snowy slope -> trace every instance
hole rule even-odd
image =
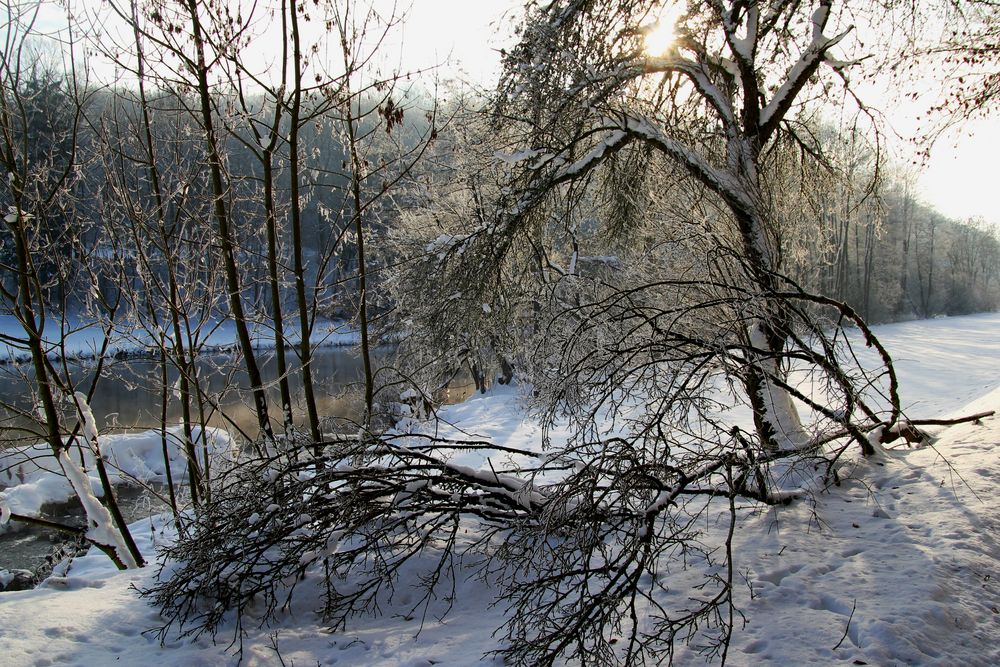
[[[995,492],[1000,476],[1000,418],[948,428],[931,448],[892,450],[862,463],[857,478],[813,499],[745,515],[737,534],[737,567],[752,585],[737,590],[748,625],[734,636],[730,664],[1000,665],[1000,588],[996,583],[1000,533],[1000,500]],[[237,663],[230,636],[220,636],[217,646],[205,637],[194,642],[171,636],[162,648],[155,636],[140,633],[157,624],[157,614],[128,589],[149,584],[153,569],[117,574],[101,553],[76,560],[66,576],[51,578],[43,589],[0,594],[0,665],[105,665],[109,664],[220,665]],[[443,621],[433,615],[447,607],[439,600],[426,618],[411,612],[416,601],[401,584],[393,601],[376,617],[357,619],[343,633],[327,634],[310,610],[317,606],[306,581],[293,609],[279,627],[258,629],[249,624],[243,642],[243,665],[261,665],[290,665],[501,665],[486,653],[499,647],[491,632],[501,624],[502,609],[490,607],[491,589],[477,578],[462,576],[457,582],[457,602]],[[1000,335],[1000,314],[880,327],[878,332],[896,356],[913,417],[1000,409]],[[506,388],[445,409],[445,417],[512,445],[538,438],[538,427],[519,416],[513,391]],[[150,554],[153,540],[169,539],[169,528],[148,520],[141,531],[141,549]],[[702,664],[697,655],[681,654],[679,664]]]
[[[949,428],[931,448],[894,450],[864,463],[860,475],[829,494],[745,521],[738,529],[742,565],[748,568],[755,600],[744,599],[743,609],[749,620],[746,630],[735,637],[733,664],[747,664],[1000,665],[1000,570],[1000,504],[995,493],[1000,476],[1000,420],[995,418]],[[965,408],[966,413],[1000,409],[1000,390],[996,390]]]

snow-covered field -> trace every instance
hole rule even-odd
[[[1000,531],[1000,419],[994,417],[944,430],[932,447],[892,450],[862,462],[855,479],[814,498],[744,516],[735,539],[736,566],[750,584],[736,590],[747,625],[733,636],[730,665],[819,665],[834,664],[905,665],[1000,665],[1000,588],[997,584]],[[150,585],[155,568],[118,573],[103,554],[91,552],[32,591],[0,593],[0,665],[222,665],[238,663],[229,635],[192,641],[168,635],[164,644],[145,630],[158,626],[158,615],[130,589]],[[487,653],[499,646],[492,632],[501,624],[502,608],[490,606],[492,591],[476,577],[460,581],[456,603],[444,619],[409,615],[413,602],[402,588],[380,616],[358,619],[340,633],[327,633],[312,612],[317,600],[304,583],[292,609],[276,627],[249,628],[242,642],[244,665],[372,665],[401,666],[503,664]],[[1000,314],[886,325],[876,329],[896,359],[910,416],[918,418],[1000,409]],[[539,427],[523,418],[510,387],[443,409],[445,418],[506,445],[530,442],[539,436]],[[149,555],[157,543],[171,538],[169,526],[160,518],[134,525],[140,548]],[[701,664],[697,655],[681,653],[680,664]]]

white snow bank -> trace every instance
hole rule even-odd
[[[3,511],[36,517],[44,504],[67,502],[74,496],[73,488],[61,471],[48,444],[41,444],[0,450],[0,507]],[[99,436],[100,449],[107,462],[109,477],[113,485],[137,483],[164,483],[167,479],[160,431],[151,430],[135,433],[128,433]],[[168,429],[167,447],[171,474],[175,483],[185,484],[187,480],[187,461],[183,446],[183,431],[180,426]],[[94,454],[89,446],[79,448],[74,446],[69,452],[72,459],[82,464],[96,493],[102,496],[103,490],[95,468]],[[205,440],[210,456],[225,456],[233,451],[234,443],[224,430],[209,428]],[[199,456],[203,454],[202,440],[199,428],[192,430]]]
[[[963,317],[948,317],[876,326],[873,330],[891,354],[900,380],[900,392],[904,408],[912,418],[938,417],[962,413],[968,404],[994,389],[1000,381],[1000,313],[985,313]],[[875,354],[868,349],[862,359],[875,360]]]
[[[281,664],[275,645],[286,665],[327,665],[399,667],[502,665],[501,661],[482,657],[483,652],[496,646],[490,635],[500,622],[501,611],[488,608],[490,591],[475,577],[464,577],[456,582],[456,602],[450,614],[441,621],[433,613],[424,618],[411,610],[419,599],[402,591],[380,617],[363,619],[344,633],[330,633],[323,628],[314,611],[322,606],[319,583],[314,578],[299,582],[294,602],[282,623],[272,628],[259,628],[253,623],[247,623],[242,662],[234,655],[228,639],[214,642],[206,636],[193,641],[169,635],[162,646],[154,633],[143,633],[162,624],[157,610],[138,597],[132,587],[141,588],[152,585],[156,566],[118,572],[105,555],[93,549],[31,591],[0,593],[0,663],[7,667],[58,665],[65,667],[94,667],[98,665],[157,665],[161,667],[219,666],[266,667]],[[143,554],[154,554],[156,546],[174,538],[172,523],[164,515],[134,523],[129,527]],[[414,576],[429,563],[416,557],[403,573]],[[445,610],[443,601],[433,607],[437,614]]]
[[[48,321],[42,336],[46,347],[54,355],[64,355],[68,357],[92,358],[99,352],[104,341],[104,331],[86,318],[67,317],[64,323],[55,318]],[[355,345],[359,340],[359,333],[351,324],[343,321],[321,319],[316,322],[310,340],[316,346],[344,346]],[[23,339],[25,335],[23,329],[14,316],[0,314],[0,360],[27,360],[31,358],[26,347],[10,344],[11,340]],[[230,320],[204,322],[202,329],[205,348],[210,351],[236,347],[237,339],[235,324]],[[112,334],[112,341],[107,353],[141,351],[153,344],[153,339],[145,330],[119,327]],[[274,348],[274,334],[272,329],[256,323],[251,329],[251,338],[256,348]],[[301,332],[293,327],[284,332],[287,343],[294,344],[301,340]]]

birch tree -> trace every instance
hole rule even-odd
[[[704,279],[726,287],[740,304],[739,326],[722,339],[712,332],[684,343],[695,356],[704,353],[729,366],[754,412],[754,440],[765,451],[797,449],[814,442],[815,428],[804,426],[799,412],[805,407],[855,433],[855,440],[868,453],[872,447],[840,409],[805,400],[787,379],[790,362],[798,357],[835,378],[846,404],[854,404],[857,392],[840,369],[829,368],[827,358],[817,356],[799,333],[817,330],[816,323],[802,316],[801,305],[813,299],[786,276],[785,249],[768,168],[778,142],[789,141],[817,160],[823,160],[822,147],[801,120],[805,101],[840,89],[846,104],[852,104],[850,74],[864,54],[853,37],[853,5],[825,0],[809,6],[797,3],[718,2],[676,5],[637,1],[618,3],[572,1],[530,5],[520,44],[505,57],[506,70],[496,109],[509,142],[503,158],[510,164],[510,178],[497,204],[501,214],[486,233],[499,261],[556,206],[570,207],[587,196],[588,184],[621,177],[623,156],[644,156],[641,168],[625,178],[645,179],[646,187],[664,187],[663,174],[679,172],[716,210],[699,225],[707,244],[704,251],[721,259]],[[884,422],[890,429],[899,417],[896,396],[890,396],[890,410],[880,417],[862,401],[863,431]],[[654,47],[654,39],[668,29],[674,38]],[[597,211],[608,221],[623,208]],[[855,317],[843,310],[834,317]]]

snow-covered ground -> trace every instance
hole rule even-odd
[[[48,444],[38,445],[0,450],[0,507],[2,511],[31,516],[39,515],[43,505],[67,502],[75,496],[68,480],[59,473]],[[101,455],[107,460],[109,478],[113,485],[138,483],[149,484],[165,484],[168,480],[162,453],[163,444],[159,431],[144,431],[135,433],[123,433],[100,436]],[[181,426],[168,429],[167,445],[172,477],[176,480],[184,480],[187,473],[187,460],[179,443],[184,441]],[[234,452],[236,446],[227,433],[220,429],[207,429],[204,442],[214,458]],[[94,489],[102,489],[94,463],[94,455],[89,447],[83,447],[83,467],[88,471]],[[202,449],[200,429],[195,428],[193,436],[198,443],[198,454]],[[0,525],[0,533],[6,527]]]
[[[828,664],[913,665],[1000,665],[1000,591],[996,579],[1000,544],[1000,498],[995,491],[1000,477],[1000,419],[994,417],[944,430],[932,447],[892,450],[863,462],[855,478],[814,498],[744,516],[736,534],[737,567],[751,585],[738,589],[738,604],[748,624],[734,635],[729,664],[822,665]],[[155,568],[118,573],[103,554],[91,552],[32,591],[0,593],[0,665],[97,665],[122,664],[193,665],[237,664],[238,658],[224,633],[216,644],[204,637],[194,641],[168,636],[164,644],[144,630],[158,626],[158,615],[130,589],[150,585]],[[492,632],[501,624],[502,609],[490,606],[492,591],[477,578],[460,579],[454,607],[445,618],[410,616],[413,601],[402,588],[380,616],[357,619],[342,633],[326,633],[312,611],[319,603],[305,582],[293,607],[276,627],[247,627],[242,656],[245,665],[375,665],[398,666],[502,664],[486,653],[500,647]],[[1000,409],[1000,314],[887,325],[876,330],[896,358],[906,403],[913,418]],[[443,409],[443,417],[514,447],[538,439],[539,427],[522,417],[513,389],[502,388]],[[150,519],[133,526],[143,553],[152,553],[156,542],[170,539],[170,526],[161,519]],[[681,654],[680,664],[701,664],[698,656]]]

